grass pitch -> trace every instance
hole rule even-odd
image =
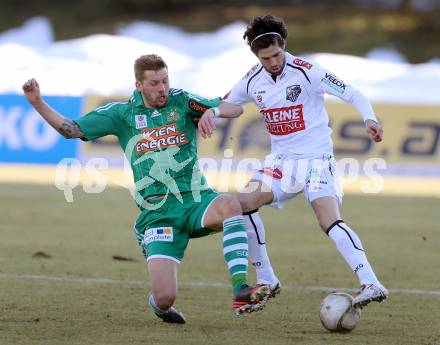
[[[359,233],[372,265],[381,280],[391,291],[391,297],[383,304],[373,304],[364,309],[361,322],[353,332],[346,334],[333,334],[323,330],[318,317],[319,304],[326,293],[321,287],[357,288],[357,280],[337,252],[333,243],[319,230],[311,210],[302,197],[290,203],[281,211],[266,208],[262,211],[272,262],[285,288],[281,295],[269,303],[264,311],[241,318],[234,317],[230,309],[231,299],[228,276],[221,252],[221,235],[191,241],[179,273],[180,288],[176,306],[183,310],[188,320],[186,325],[168,325],[155,318],[147,307],[146,292],[148,285],[145,265],[131,229],[137,210],[127,191],[122,189],[109,189],[98,195],[75,192],[73,203],[66,203],[61,192],[50,186],[0,185],[0,344],[184,344],[308,344],[400,344],[440,345],[440,236],[439,219],[440,199],[418,198],[394,198],[375,196],[346,196],[342,210],[343,218]]]

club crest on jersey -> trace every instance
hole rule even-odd
[[[147,126],[147,119],[146,115],[138,114],[140,115],[135,115],[135,121],[136,129],[140,129],[148,127]]]
[[[298,98],[301,92],[301,88],[300,85],[291,85],[286,88],[286,99],[292,102],[295,102]]]
[[[171,111],[170,111],[168,116],[167,117],[167,121],[172,122],[174,122],[178,120],[179,118],[179,113],[177,111],[173,110]]]

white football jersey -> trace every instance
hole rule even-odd
[[[253,67],[232,89],[225,97],[224,101],[234,104],[243,105],[247,103],[254,102],[259,109],[271,138],[272,153],[280,153],[298,155],[323,154],[332,154],[333,148],[331,137],[332,130],[329,126],[329,118],[324,106],[324,94],[331,94],[347,102],[351,99],[352,95],[356,90],[320,66],[296,57],[286,52],[285,56],[286,62],[282,73],[276,77],[276,82],[260,63]]]

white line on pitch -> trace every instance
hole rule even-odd
[[[37,275],[23,275],[0,273],[0,279],[7,280],[34,280],[60,282],[108,284],[121,284],[145,286],[147,285],[147,281],[135,280],[120,280],[108,278],[74,277],[57,276]],[[298,290],[322,292],[343,291],[357,291],[354,289],[340,288],[330,287],[290,285],[282,285],[283,290]],[[440,291],[432,290],[404,289],[388,289],[392,293],[410,295],[433,296],[440,296]],[[179,286],[185,287],[204,288],[230,288],[229,284],[210,282],[179,282]]]

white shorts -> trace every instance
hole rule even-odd
[[[336,161],[332,155],[326,154],[315,155],[306,157],[296,158],[281,154],[271,154],[266,157],[264,164],[264,168],[258,171],[253,175],[252,180],[261,181],[271,190],[274,195],[274,199],[271,205],[276,208],[281,208],[283,204],[297,195],[304,192],[305,197],[310,203],[319,198],[328,196],[333,197],[337,200],[339,205],[341,205],[343,195],[337,171]]]

